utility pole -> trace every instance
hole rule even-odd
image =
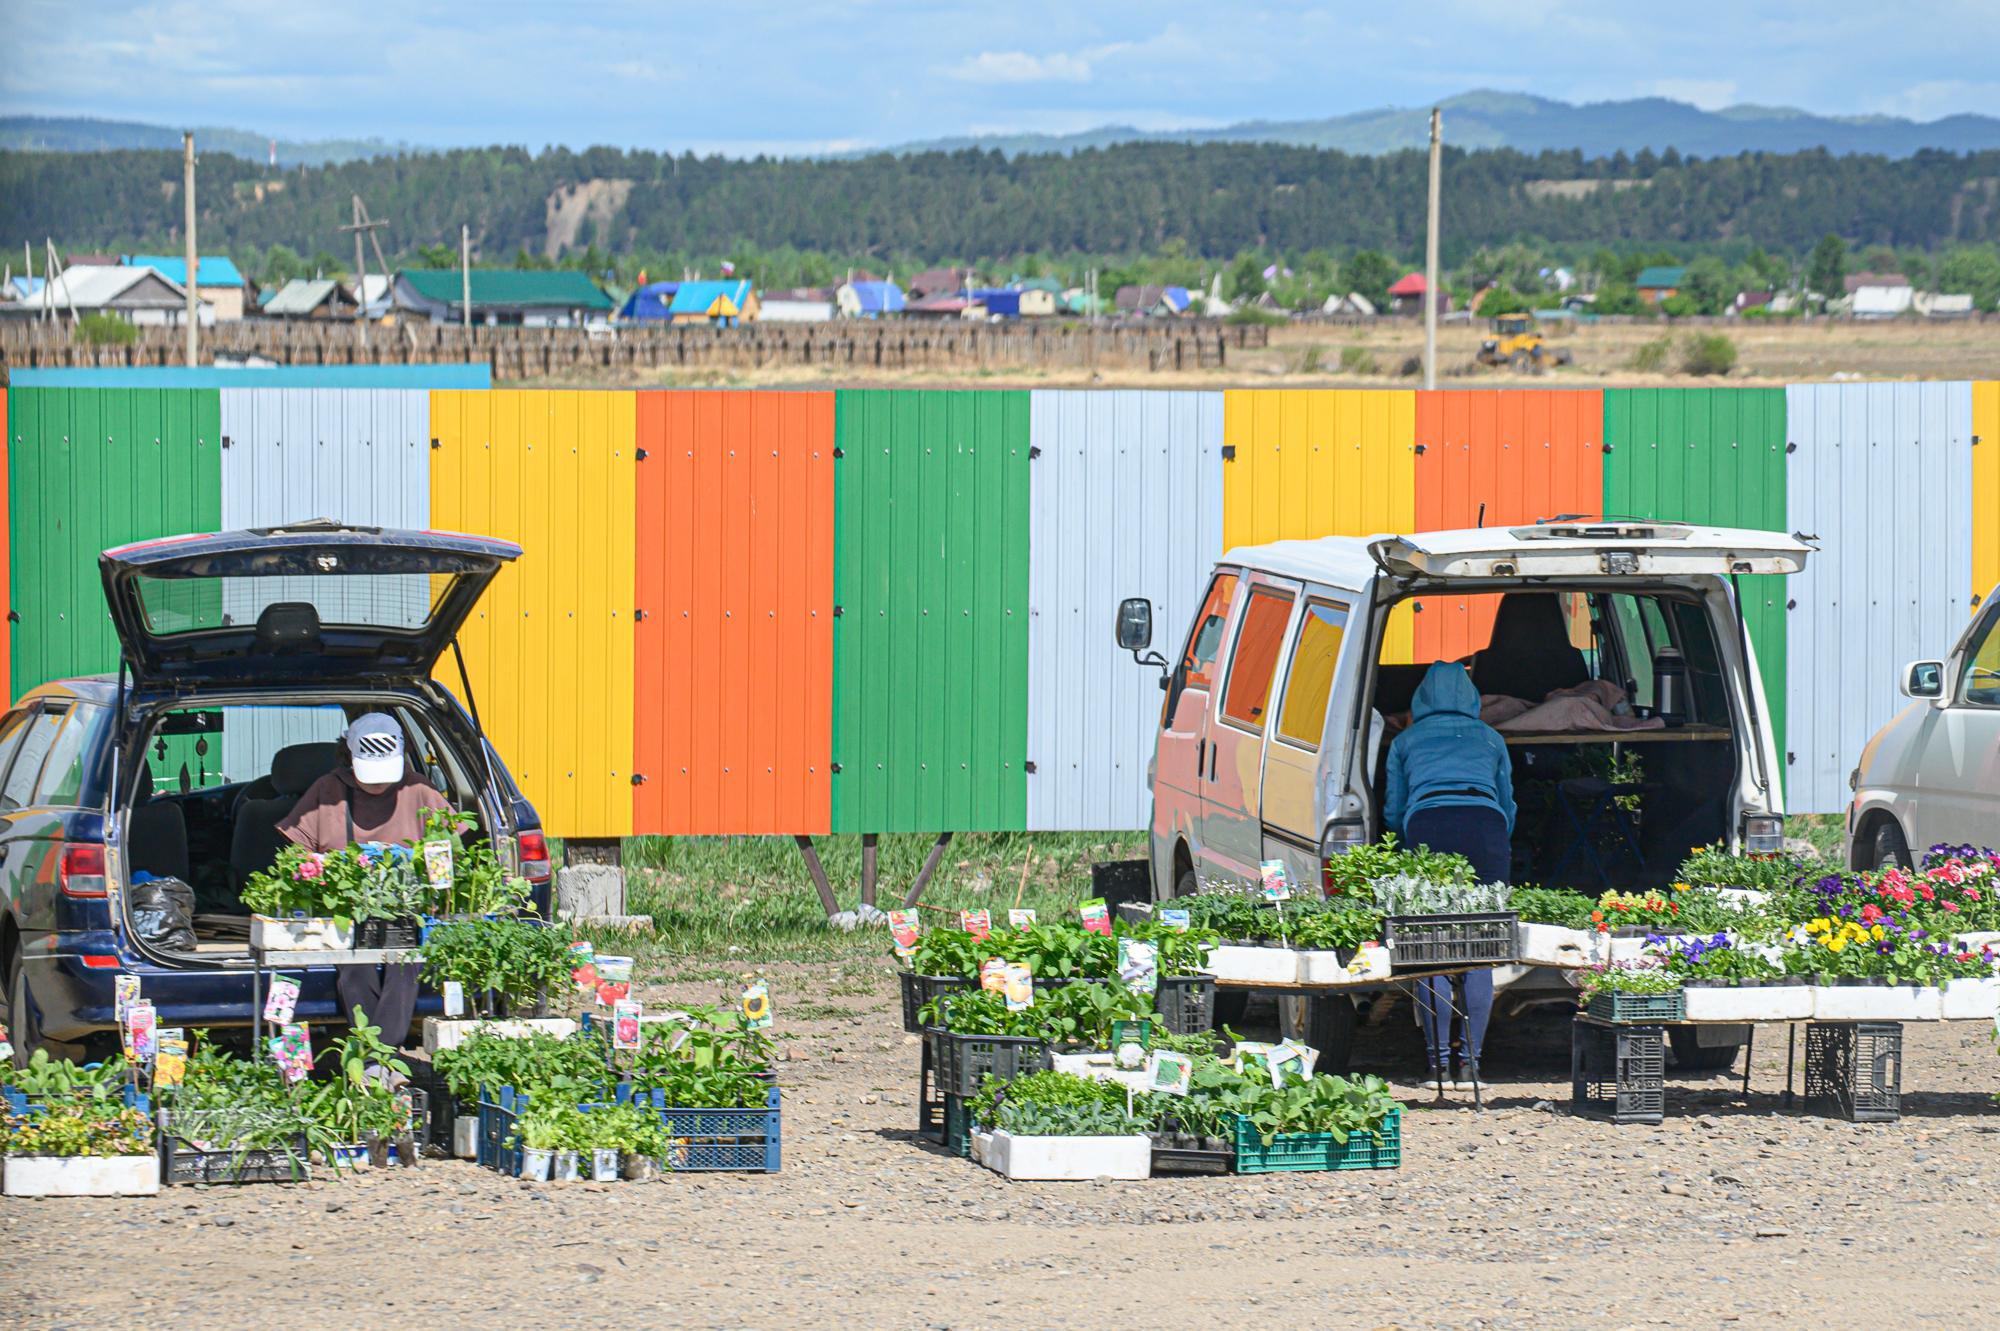
[[[386,220],[370,220],[359,195],[351,195],[353,222],[337,229],[343,232],[354,232],[356,252],[356,323],[359,345],[365,349],[368,343],[367,330],[365,279],[366,275],[363,242],[364,233],[375,248],[379,261],[383,258],[379,243],[373,234],[376,230],[389,224]]]
[[[470,308],[469,225],[462,224],[461,229],[462,303],[462,322],[465,332],[470,336],[472,326]]]
[[[1439,217],[1441,182],[1441,111],[1434,107],[1430,119],[1430,130],[1425,292],[1425,343],[1424,384],[1428,391],[1436,388],[1439,243]]]
[[[184,228],[185,250],[185,361],[187,366],[193,367],[199,364],[198,333],[198,255],[196,231],[195,164],[194,136],[192,132],[184,132]]]

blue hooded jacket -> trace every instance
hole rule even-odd
[[[1510,836],[1515,822],[1510,759],[1501,735],[1479,719],[1480,698],[1464,667],[1455,662],[1433,662],[1412,699],[1412,724],[1392,741],[1388,761],[1385,827],[1402,836],[1409,817],[1425,808],[1479,806],[1494,808],[1504,816]]]

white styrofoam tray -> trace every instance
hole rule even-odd
[[[1145,1135],[1073,1137],[1026,1136],[1016,1137],[1002,1129],[991,1133],[974,1132],[970,1149],[974,1160],[1012,1180],[1051,1181],[1084,1181],[1096,1179],[1142,1180],[1150,1177],[1151,1143]]]
[[[1210,950],[1206,970],[1219,980],[1254,983],[1293,984],[1299,979],[1299,953],[1291,949],[1224,945],[1219,945]]]
[[[477,1030],[489,1035],[516,1038],[524,1037],[535,1031],[547,1033],[559,1039],[565,1039],[576,1032],[577,1022],[570,1018],[476,1019],[451,1019],[428,1017],[423,1019],[423,1042],[425,1051],[430,1054],[457,1048]]]
[[[1814,987],[1805,985],[1746,987],[1687,987],[1684,991],[1687,1019],[1695,1021],[1778,1022],[1810,1019],[1814,1008]]]
[[[89,1196],[134,1196],[158,1194],[161,1184],[159,1157],[150,1151],[142,1155],[104,1157],[6,1156],[0,1164],[4,1195],[22,1197]]]

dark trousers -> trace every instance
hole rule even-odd
[[[1444,806],[1421,810],[1407,818],[1403,843],[1410,846],[1423,845],[1438,853],[1456,853],[1467,857],[1481,882],[1505,881],[1510,871],[1511,849],[1505,819],[1499,811],[1483,806]],[[1417,981],[1417,1013],[1432,1066],[1441,1066],[1450,1054],[1452,977],[1433,977]],[[1491,1014],[1494,990],[1491,969],[1469,970],[1463,977],[1467,1022],[1461,1056],[1467,1062],[1478,1062]]]
[[[380,1040],[392,1047],[400,1047],[407,1041],[416,1005],[419,977],[422,968],[420,963],[396,963],[376,965],[348,965],[337,968],[336,992],[351,1024],[357,1023],[357,1011],[364,1013],[368,1024],[380,1027]]]

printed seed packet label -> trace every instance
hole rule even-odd
[[[759,979],[746,986],[740,995],[740,1011],[745,1026],[752,1029],[760,1029],[772,1025],[773,1013],[768,984]]]
[[[298,1082],[313,1071],[313,1060],[308,1027],[302,1023],[288,1023],[283,1026],[278,1034],[270,1038],[268,1044],[274,1060],[287,1082]]]
[[[1291,881],[1287,864],[1281,859],[1263,861],[1260,866],[1261,872],[1261,890],[1264,899],[1271,902],[1279,902],[1291,899]]]
[[[141,988],[140,976],[126,973],[120,973],[114,977],[114,1020],[122,1024],[132,1003],[139,999]]]
[[[1004,967],[1004,997],[1009,1011],[1021,1011],[1034,1007],[1034,994],[1031,968],[1025,963],[1006,963]]]
[[[891,910],[887,914],[896,956],[907,961],[912,956],[919,937],[920,927],[917,912],[910,910]]]
[[[1150,1043],[1151,1021],[1120,1019],[1111,1023],[1110,1043],[1116,1064],[1122,1069],[1135,1070],[1144,1066]]]
[[[601,982],[629,983],[632,979],[633,965],[633,957],[602,955],[595,958],[595,965],[598,978]]]
[[[442,997],[445,1016],[449,1018],[463,1017],[465,1010],[464,994],[462,982],[449,980],[444,983]]]
[[[640,1043],[641,1005],[637,1000],[622,999],[614,1005],[613,1030],[613,1047],[617,1049],[637,1049]]]
[[[1152,1052],[1147,1065],[1147,1089],[1152,1092],[1183,1096],[1189,1093],[1192,1070],[1192,1059],[1186,1055],[1162,1050]]]
[[[1079,914],[1084,930],[1110,936],[1112,929],[1108,905],[1101,899],[1092,899],[1080,904]]]
[[[1260,1064],[1267,1065],[1271,1053],[1275,1046],[1269,1042],[1251,1041],[1239,1041],[1233,1048],[1231,1063],[1233,1070],[1242,1073],[1246,1071],[1246,1064],[1256,1065]]]
[[[298,979],[283,975],[273,975],[264,1005],[263,1016],[265,1021],[281,1026],[292,1020],[302,985]]]
[[[127,1010],[123,1027],[125,1054],[130,1061],[147,1062],[156,1054],[156,1012],[150,1000],[139,999],[132,1002]]]
[[[11,1059],[13,1052],[10,1035],[5,1024],[0,1022],[0,1059]]]
[[[1008,963],[1002,958],[989,958],[981,963],[979,978],[982,991],[1004,994],[1006,990],[1006,974]]]
[[[961,928],[975,939],[982,940],[991,934],[991,913],[985,909],[978,910],[961,910],[960,915]]]
[[[1037,913],[1034,908],[1013,908],[1008,911],[1009,928],[1019,931],[1032,927],[1036,923]]]
[[[159,1031],[153,1073],[154,1090],[182,1085],[185,1075],[188,1047],[184,1031],[179,1027]]]
[[[1176,932],[1185,932],[1190,928],[1191,922],[1190,911],[1184,908],[1164,908],[1157,912],[1156,918],[1165,927]]]
[[[630,982],[601,982],[597,984],[595,991],[596,1002],[600,1005],[610,1007],[630,995]]]
[[[448,839],[433,839],[422,842],[423,860],[427,879],[432,885],[445,886],[452,882],[453,870],[453,845]]]
[[[1154,993],[1157,989],[1157,947],[1152,943],[1130,938],[1119,938],[1118,943],[1118,962],[1119,978],[1130,988],[1139,993]]]
[[[592,993],[597,989],[598,981],[595,966],[594,944],[587,940],[578,940],[571,943],[568,949],[572,981],[579,993]]]
[[[1289,1080],[1303,1080],[1311,1074],[1301,1049],[1287,1040],[1270,1051],[1266,1060],[1273,1087],[1281,1090]]]

